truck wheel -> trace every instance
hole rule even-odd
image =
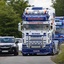
[[[53,50],[52,55],[55,55],[56,53],[54,47]]]
[[[60,45],[58,43],[57,49],[57,53],[55,54],[58,54],[60,50]]]
[[[56,53],[55,45],[53,45],[52,55],[55,55]]]

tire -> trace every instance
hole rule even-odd
[[[60,47],[59,43],[55,44],[54,42],[52,54],[54,55],[59,53],[60,49]]]
[[[20,53],[18,53],[18,49],[16,47],[14,50],[14,56],[16,56]]]
[[[57,55],[60,51],[60,44],[58,43],[57,49],[57,53],[56,53]]]
[[[55,53],[55,49],[53,47],[52,55],[53,55],[57,54]]]
[[[55,55],[56,53],[55,45],[54,43],[52,51],[52,55]]]

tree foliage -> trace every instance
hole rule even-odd
[[[21,34],[18,30],[18,23],[21,21],[21,17],[19,16],[21,16],[23,12],[21,8],[23,8],[23,6],[21,6],[19,2],[14,3],[13,1],[14,4],[12,6],[12,2],[11,5],[8,5],[8,2],[7,4],[5,0],[0,0],[0,36],[10,36],[21,37]],[[28,5],[26,4],[24,8]],[[22,2],[20,3],[24,5]]]
[[[55,0],[54,4],[53,2],[53,7],[55,8],[56,12],[56,16],[64,16],[64,0]]]
[[[29,1],[20,0],[14,1],[16,0],[11,0],[9,4],[9,5],[13,7],[14,11],[18,14],[20,14],[20,18],[21,17],[24,11],[24,10],[28,5],[27,6],[28,2]]]

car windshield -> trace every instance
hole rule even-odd
[[[50,29],[50,25],[48,24],[43,24],[45,25],[41,24],[25,24],[24,27],[26,30],[49,30]]]
[[[0,43],[14,43],[15,41],[15,39],[13,38],[0,38]]]

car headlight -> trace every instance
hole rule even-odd
[[[16,44],[13,44],[12,47],[16,47]]]

